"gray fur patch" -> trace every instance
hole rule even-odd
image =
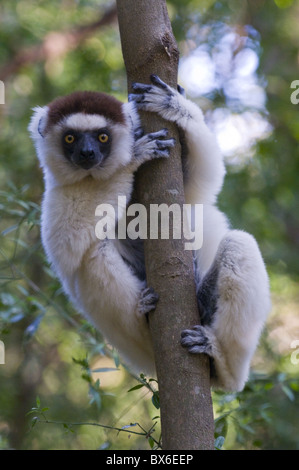
[[[199,285],[197,292],[197,298],[199,306],[200,311],[202,312],[201,316],[201,320],[203,325],[210,325],[213,319],[213,317],[217,309],[217,304],[219,297],[218,288],[217,284],[219,275],[219,266],[215,261],[212,266],[202,281]]]

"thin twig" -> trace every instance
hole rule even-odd
[[[51,420],[46,419],[46,418],[42,420],[37,417],[37,419],[39,423],[48,424],[65,425],[69,427],[76,426],[94,426],[116,431],[121,432],[126,432],[132,434],[148,437],[151,430],[153,429],[153,425],[150,430],[150,431],[145,431],[139,423],[133,423],[129,425],[132,426],[138,426],[142,431],[143,432],[138,432],[127,429],[106,425],[100,424],[101,423],[87,422],[69,423],[61,421]],[[160,443],[156,442],[154,438],[151,439],[153,439],[155,443],[159,444]]]

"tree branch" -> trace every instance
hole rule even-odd
[[[157,308],[150,316],[150,325],[154,346],[160,398],[163,449],[213,449],[213,416],[210,390],[208,357],[188,355],[180,345],[180,335],[182,330],[199,323],[191,252],[184,250],[183,240],[153,240],[147,239],[145,243],[145,258],[148,285],[154,287],[160,298]],[[149,2],[148,0],[117,0],[117,6],[123,54],[127,72],[129,91],[134,81],[148,83],[151,73],[157,74],[170,85],[176,87],[178,62],[179,56],[168,15],[165,0]],[[149,210],[150,204],[179,204],[181,211],[184,203],[183,181],[180,146],[177,144],[169,159],[155,160],[143,166],[137,174],[136,182],[138,199]],[[166,126],[179,143],[178,131],[175,126],[168,122],[164,122],[159,116],[149,113],[142,113],[142,123],[147,133]]]

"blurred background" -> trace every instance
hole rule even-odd
[[[0,339],[5,350],[0,366],[0,449],[148,449],[157,447],[160,436],[158,398],[156,382],[134,377],[120,364],[116,353],[72,308],[46,261],[40,242],[40,205],[43,189],[42,175],[27,130],[32,107],[46,104],[57,96],[81,89],[104,91],[126,101],[126,77],[122,57],[114,2],[106,0],[25,0],[0,3],[0,79],[3,83],[0,111]],[[299,79],[299,2],[294,0],[250,0],[244,1],[168,0],[168,10],[181,55],[179,82],[186,90],[188,96],[203,108],[207,122],[215,134],[225,156],[228,174],[218,203],[234,227],[251,232],[257,239],[266,262],[271,281],[273,308],[253,363],[251,379],[242,394],[213,393],[217,447],[227,449],[299,449],[299,258],[299,106],[291,102],[292,82]]]

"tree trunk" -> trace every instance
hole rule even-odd
[[[159,301],[156,309],[149,317],[150,326],[154,347],[161,408],[162,442],[163,449],[181,450],[212,449],[214,445],[213,430],[214,430],[212,404],[210,390],[208,358],[204,355],[190,355],[180,346],[180,336],[182,330],[199,324],[199,314],[196,300],[192,258],[192,252],[184,249],[184,239],[145,240],[145,255],[147,282],[159,295]],[[167,11],[165,0],[154,1],[142,0],[117,0],[117,5],[122,47],[127,74],[129,92],[133,82],[149,83],[150,74],[155,73],[171,86],[176,87],[178,62],[179,55]],[[178,133],[175,126],[152,113],[142,113],[142,125],[147,133],[167,126],[170,135],[176,138],[177,144],[169,159],[155,160],[141,167],[136,177],[136,185],[138,202],[144,204],[149,211],[150,204],[179,204],[182,210],[184,202],[184,195],[181,156]]]

